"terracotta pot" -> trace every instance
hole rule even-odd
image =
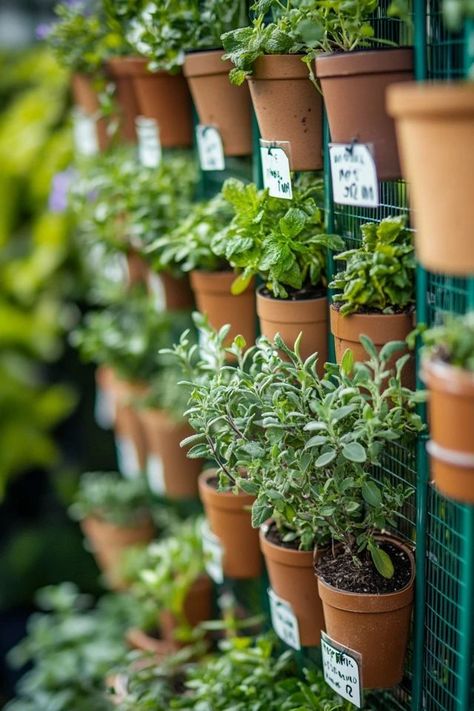
[[[294,343],[300,332],[304,332],[301,343],[301,355],[304,360],[315,352],[319,353],[318,366],[318,371],[321,376],[324,371],[324,365],[328,358],[328,306],[326,297],[301,300],[292,300],[276,299],[262,295],[260,287],[257,291],[257,312],[259,317],[262,334],[272,340],[278,332],[288,346],[293,347]]]
[[[388,111],[395,117],[404,177],[410,184],[410,199],[415,227],[415,245],[419,260],[427,270],[456,275],[472,275],[474,271],[474,249],[472,237],[472,196],[474,185],[474,87],[469,81],[464,84],[407,84],[391,87],[388,93]]]
[[[100,568],[103,572],[111,589],[125,589],[127,585],[121,574],[120,568],[124,551],[132,547],[146,544],[152,540],[154,535],[154,527],[152,521],[147,518],[135,526],[118,526],[96,517],[88,517],[81,522],[81,528],[88,539],[95,558]]]
[[[251,104],[249,91],[247,83],[240,87],[235,86],[230,83],[228,75],[233,65],[229,60],[222,61],[222,50],[193,53],[186,56],[183,71],[188,80],[190,89],[199,118],[200,123],[208,125],[214,125],[218,128],[222,138],[225,155],[232,156],[249,155],[252,151]]]
[[[271,586],[275,593],[284,600],[290,603],[298,620],[300,640],[302,646],[320,646],[321,630],[325,630],[322,606],[318,593],[317,584],[314,574],[314,557],[313,551],[299,551],[278,546],[267,540],[263,527],[260,531],[260,544],[265,560]]]
[[[142,284],[147,282],[149,269],[148,264],[144,258],[134,249],[132,248],[128,250],[126,257],[127,261],[127,278],[128,286],[132,287],[138,284]]]
[[[232,272],[217,272],[193,271],[190,275],[192,288],[194,292],[197,306],[200,312],[208,316],[210,323],[216,330],[226,324],[231,324],[231,329],[226,343],[230,344],[236,335],[240,334],[245,337],[248,347],[254,343],[256,330],[255,299],[255,294],[252,283],[239,297],[232,295],[230,289],[236,275]]]
[[[186,597],[183,608],[185,618],[192,629],[202,622],[213,618],[212,593],[213,588],[211,580],[206,576],[203,575],[193,584]],[[175,640],[175,633],[178,623],[173,615],[170,611],[162,611],[159,616],[159,626],[164,640]]]
[[[318,588],[323,607],[327,633],[331,639],[361,654],[362,658],[362,683],[364,689],[377,688],[391,688],[402,681],[406,649],[408,641],[412,608],[415,568],[413,553],[409,547],[398,541],[390,540],[395,543],[409,555],[412,569],[411,579],[408,585],[400,591],[386,594],[360,594],[336,589],[318,577]]]
[[[133,80],[128,69],[128,57],[113,57],[107,61],[107,70],[115,85],[116,89],[116,96],[121,112],[120,120],[121,128],[121,135],[124,140],[128,142],[136,142],[135,119],[140,113]]]
[[[186,81],[182,74],[172,75],[166,72],[151,73],[147,67],[149,62],[145,59],[132,57],[123,58],[127,63],[127,70],[132,79],[140,114],[146,117],[155,119],[159,125],[161,145],[165,148],[186,147],[192,145],[192,110],[191,99]]]
[[[148,268],[147,273],[147,280],[148,292],[152,297],[158,311],[170,310],[192,310],[194,305],[194,297],[189,282],[188,274],[178,278],[166,272],[157,273]]]
[[[131,648],[143,652],[150,653],[159,660],[163,660],[167,657],[177,652],[179,647],[174,641],[161,639],[150,635],[138,628],[130,628],[126,633],[126,641]]]
[[[148,457],[148,471],[152,486],[158,491],[161,483],[153,479],[161,480],[163,491],[167,497],[174,499],[187,499],[196,498],[198,493],[198,477],[202,469],[202,460],[190,459],[186,456],[186,450],[180,447],[180,442],[194,432],[186,422],[176,423],[165,411],[150,409],[141,409],[138,414],[143,426],[146,438]],[[154,466],[152,466],[150,457],[154,457]]]
[[[395,48],[320,55],[316,59],[316,73],[320,81],[324,98],[332,141],[336,143],[350,143],[354,140],[359,142],[372,144],[379,179],[386,180],[400,177],[400,168],[394,124],[385,107],[385,93],[388,86],[396,82],[406,82],[413,79],[413,50],[409,48]]]
[[[323,165],[322,152],[322,101],[321,96],[309,78],[307,66],[302,62],[300,55],[269,55],[257,58],[252,76],[247,79],[262,139],[270,141],[290,141],[291,169],[298,171],[322,169]]]
[[[122,456],[129,460],[129,466],[124,467],[128,470],[122,472],[126,475],[133,476],[145,471],[147,462],[147,448],[145,434],[138,412],[137,407],[133,404],[133,400],[145,397],[149,389],[145,383],[133,383],[123,380],[114,373],[113,375],[111,391],[115,402],[115,421],[114,425],[116,438],[119,450],[122,448]]]
[[[386,314],[352,314],[348,316],[344,316],[332,305],[330,311],[331,330],[335,341],[336,361],[340,363],[346,349],[351,348],[356,362],[365,362],[369,357],[359,340],[360,335],[367,335],[374,343],[378,351],[387,343],[394,340],[405,340],[406,336],[414,329],[414,313]],[[403,373],[403,382],[408,387],[415,387],[415,358],[413,358],[405,365]],[[397,359],[403,355],[404,351],[399,351],[389,362],[390,367],[393,367]]]
[[[262,571],[262,559],[260,550],[258,530],[253,528],[251,522],[251,507],[256,497],[241,492],[237,494],[219,491],[208,481],[216,476],[215,470],[206,470],[199,478],[199,492],[212,533],[218,538],[223,548],[223,570],[226,577],[237,579],[245,579],[259,577]]]
[[[474,504],[474,441],[472,427],[474,420],[474,374],[439,361],[427,361],[423,363],[421,375],[429,390],[429,398],[428,402],[431,439],[427,444],[431,459],[431,474],[436,487],[442,494],[461,502]]]
[[[98,93],[94,87],[93,81],[93,77],[79,73],[75,73],[72,77],[72,91],[74,104],[81,109],[85,114],[89,115],[95,119],[97,130],[98,146],[101,151],[105,150],[108,146],[110,141],[107,131],[107,120],[100,116],[100,105]]]

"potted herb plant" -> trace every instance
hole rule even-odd
[[[361,226],[362,242],[360,246],[336,255],[336,259],[345,262],[345,269],[336,275],[329,287],[337,290],[330,308],[331,328],[335,340],[336,358],[340,362],[347,347],[351,349],[356,360],[365,360],[366,352],[359,340],[361,334],[368,335],[378,349],[391,340],[403,341],[414,328],[415,281],[415,259],[412,232],[407,228],[405,217],[388,217],[379,222],[370,222]],[[414,363],[410,370],[406,369],[406,377],[414,386]]]
[[[378,0],[365,0],[355,3],[346,3],[340,0],[319,4],[319,20],[321,35],[314,47],[316,58],[316,74],[321,84],[332,141],[339,143],[350,143],[354,141],[371,144],[379,179],[387,180],[401,177],[394,123],[385,108],[385,94],[387,87],[394,83],[410,81],[413,77],[413,49],[406,47],[393,47],[394,43],[376,37],[371,21],[379,6]],[[375,43],[393,45],[389,48],[373,49]]]
[[[320,356],[318,362],[321,370],[327,358],[327,346],[328,340],[326,282],[325,276],[327,248],[340,249],[344,244],[340,236],[324,235],[324,219],[322,209],[322,181],[304,175],[295,185],[291,202],[270,197],[267,190],[258,190],[254,184],[245,185],[234,179],[227,180],[221,193],[234,210],[234,217],[226,229],[217,234],[212,244],[214,251],[226,259],[239,273],[232,285],[232,293],[243,294],[257,275],[264,283],[257,289],[257,309],[262,334],[272,339],[278,332],[289,345],[293,345],[299,333],[303,333],[301,346],[303,358],[317,351]]]
[[[233,214],[231,207],[220,193],[207,202],[198,203],[189,211],[189,215],[172,231],[156,240],[150,247],[150,255],[157,270],[173,268],[189,274],[198,309],[209,318],[211,325],[217,329],[227,323],[231,324],[229,343],[235,335],[242,334],[248,344],[254,343],[256,326],[255,307],[255,296],[251,289],[238,295],[231,294],[231,286],[235,279],[235,274],[226,258],[217,254],[213,247],[218,234],[224,234]]]
[[[132,589],[137,598],[153,610],[163,640],[184,642],[192,640],[192,629],[201,622],[212,618],[212,583],[205,573],[205,563],[201,540],[202,522],[200,518],[177,524],[170,536],[149,545],[145,562]]]
[[[443,494],[458,501],[474,504],[474,452],[471,423],[474,412],[474,313],[470,312],[463,316],[446,316],[444,323],[428,330],[423,336],[426,344],[421,376],[427,386],[429,395],[428,401],[431,438],[427,446],[430,454],[433,480],[438,490]]]
[[[90,544],[93,553],[110,586],[115,589],[120,589],[126,586],[121,571],[122,558],[125,550],[135,546],[143,546],[152,540],[155,529],[150,511],[150,496],[143,479],[127,480],[116,473],[89,472],[82,475],[77,493],[71,509],[71,516],[81,522],[81,526]]]
[[[290,145],[289,155],[292,171],[315,170],[322,168],[322,107],[321,96],[310,79],[308,72],[312,46],[319,35],[318,17],[319,11],[315,3],[300,3],[295,8],[275,0],[260,0],[251,7],[255,14],[252,25],[227,32],[222,37],[226,60],[230,60],[234,66],[230,73],[231,82],[241,86],[247,79],[262,139],[270,141],[288,141]],[[266,23],[267,13],[271,13],[272,22]]]

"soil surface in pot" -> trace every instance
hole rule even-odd
[[[279,532],[275,523],[271,523],[264,537],[271,543],[282,548],[300,551],[300,542],[298,538],[292,541],[283,542],[280,532]]]
[[[384,551],[390,556],[395,570],[393,577],[388,579],[379,574],[375,567],[369,554],[366,555],[364,559],[360,561],[361,565],[356,564],[352,555],[348,553],[342,553],[333,558],[331,554],[327,554],[320,559],[316,567],[316,571],[319,577],[326,583],[337,589],[353,593],[366,594],[386,594],[396,592],[407,586],[410,581],[412,572],[410,559],[405,551],[397,546],[385,541],[380,547]]]
[[[288,296],[287,298],[283,299],[279,297],[275,297],[269,289],[265,287],[261,287],[258,292],[264,297],[273,299],[279,301],[299,301],[326,297],[326,289],[322,287],[305,287],[299,290],[292,289],[289,287],[287,288]]]
[[[406,314],[410,314],[414,313],[414,306],[410,306],[405,308],[393,307],[393,309],[390,313],[386,313],[379,309],[362,306],[360,306],[357,311],[349,315],[353,315],[355,316],[365,314],[390,315]],[[344,302],[332,302],[331,306],[334,310],[339,312],[344,304]]]

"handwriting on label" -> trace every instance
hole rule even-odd
[[[366,207],[378,207],[379,201],[378,179],[375,162],[369,144],[329,144],[333,194],[334,203]]]
[[[224,579],[223,566],[222,567],[223,551],[222,546],[219,540],[211,530],[207,521],[208,520],[204,520],[202,526],[202,540],[205,563],[205,567],[208,574],[213,581],[219,584],[223,583]]]
[[[268,189],[270,196],[290,200],[293,198],[290,165],[288,156],[283,147],[261,140],[260,145],[264,186]]]
[[[162,151],[159,128],[158,124],[155,119],[138,116],[135,121],[138,143],[138,155],[140,163],[145,167],[152,168],[158,167],[161,162],[162,155]]]
[[[97,127],[97,121],[94,117],[86,113],[80,108],[76,107],[73,112],[73,135],[75,148],[78,155],[83,156],[90,156],[95,155],[99,152],[99,147]]]
[[[216,126],[199,124],[196,128],[196,137],[201,169],[204,171],[221,171],[225,170],[225,159],[222,139],[219,131]]]
[[[342,697],[350,702],[358,708],[362,708],[362,689],[360,669],[361,665],[361,655],[354,651],[346,648],[333,640],[325,633],[321,631],[321,648],[324,678],[327,684]]]
[[[299,651],[301,648],[298,621],[290,604],[281,598],[269,587],[268,593],[270,604],[270,609],[273,629],[279,638],[294,649]]]

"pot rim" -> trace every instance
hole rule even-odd
[[[401,119],[418,117],[419,119],[432,118],[445,119],[449,116],[463,118],[471,117],[474,112],[474,87],[472,82],[465,81],[452,82],[454,83],[438,82],[428,83],[408,82],[396,83],[388,87],[386,103],[388,112],[392,117]]]
[[[193,79],[208,76],[227,75],[233,66],[231,60],[221,60],[225,53],[223,49],[215,49],[213,50],[204,50],[196,52],[192,52],[186,53],[185,61],[183,67],[183,73],[186,78]]]
[[[247,81],[251,83],[255,81],[268,80],[274,81],[294,79],[298,80],[301,79],[310,82],[308,69],[302,60],[303,54],[265,54],[258,57],[253,66],[253,73],[247,77]]]
[[[414,52],[412,47],[378,48],[356,50],[351,52],[344,52],[322,53],[316,56],[315,61],[317,78],[327,79],[357,75],[385,74],[409,72],[413,74]]]
[[[257,298],[263,300],[270,302],[282,303],[287,304],[295,304],[302,303],[306,304],[309,302],[320,302],[328,299],[327,294],[317,297],[311,297],[300,299],[288,299],[280,297],[268,296],[261,293],[266,287],[264,284],[261,284],[256,288]]]
[[[427,357],[423,359],[420,373],[420,377],[427,386],[430,389],[466,398],[474,397],[474,374],[458,366],[454,366],[441,360]]]
[[[240,491],[236,495],[231,491],[221,491],[207,483],[209,479],[216,477],[217,468],[212,468],[203,470],[198,478],[199,489],[201,487],[210,498],[218,499],[224,503],[235,503],[235,507],[230,507],[226,506],[225,508],[232,508],[239,509],[247,503],[251,505],[255,499],[253,495]]]
[[[275,561],[288,567],[306,567],[314,565],[314,550],[306,551],[297,550],[277,545],[271,542],[267,539],[268,525],[272,522],[270,521],[260,527],[259,532],[260,546],[264,557],[268,557]],[[324,549],[321,549],[320,554],[322,554]]]

